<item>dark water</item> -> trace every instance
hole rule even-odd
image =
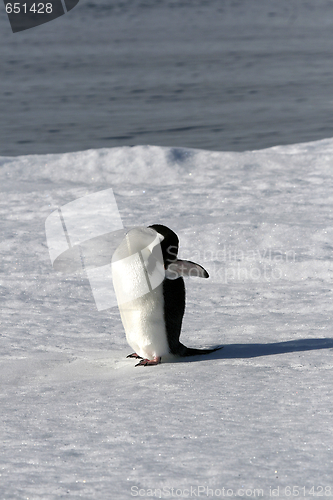
[[[0,6],[0,155],[16,155],[36,153],[57,153],[95,148],[142,144],[240,151],[314,140],[333,136],[333,4],[330,0],[127,0],[82,0],[69,14],[34,29],[12,34],[4,8]]]

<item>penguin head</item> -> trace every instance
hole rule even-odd
[[[163,225],[157,224],[153,224],[155,225],[148,226],[153,229],[158,233],[164,237],[160,244],[162,251],[165,269],[167,269],[169,265],[177,259],[178,250],[179,246],[179,240],[177,235],[172,230],[167,227]]]
[[[165,273],[165,277],[170,280],[175,280],[182,276],[186,276],[208,278],[209,274],[202,266],[191,261],[181,260],[177,258],[179,245],[179,240],[177,235],[170,229],[163,225],[155,224],[148,227],[154,230],[164,238],[160,242],[160,246],[164,263]]]

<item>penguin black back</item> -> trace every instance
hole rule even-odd
[[[168,343],[171,353],[175,355],[186,356],[190,356],[203,354],[207,354],[220,348],[206,349],[201,349],[189,348],[183,345],[179,340],[181,332],[182,322],[185,311],[186,299],[185,285],[182,277],[175,279],[164,279],[163,284],[164,312],[164,318]],[[178,236],[170,229],[163,225],[155,224],[149,227],[155,230],[164,237],[160,244],[161,246],[165,270],[172,263],[177,261],[179,242]],[[207,271],[205,277],[209,277]]]
[[[182,345],[179,341],[181,332],[182,322],[185,310],[185,286],[183,278],[181,276],[175,280],[164,279],[163,284],[164,310],[164,317],[168,342],[171,354],[181,354],[182,349]]]

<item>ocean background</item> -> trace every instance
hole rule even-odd
[[[54,21],[29,30],[13,34],[3,6],[0,10],[0,154],[7,156],[68,152],[109,147],[145,144],[227,151],[243,151],[310,141],[333,137],[333,2],[329,0],[161,0],[81,0],[75,9]]]

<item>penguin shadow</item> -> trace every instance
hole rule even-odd
[[[229,344],[221,346],[219,350],[204,356],[198,355],[179,359],[179,362],[196,362],[206,360],[221,359],[239,359],[254,358],[264,356],[276,355],[289,353],[315,350],[322,349],[333,349],[333,338],[321,338],[319,339],[301,339],[289,341],[265,344],[261,343],[239,344]]]

